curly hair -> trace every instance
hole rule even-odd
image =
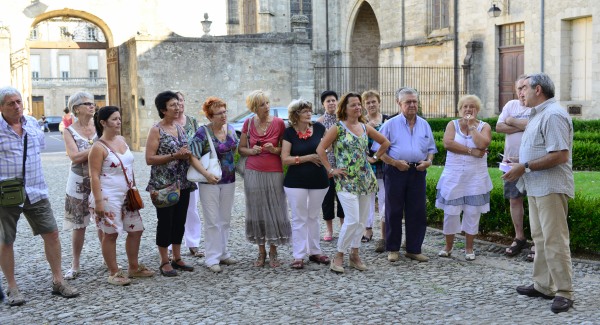
[[[299,118],[300,111],[305,108],[309,108],[312,111],[313,106],[312,103],[306,100],[302,99],[296,99],[291,102],[288,107],[288,113],[289,121],[290,125],[297,125]]]

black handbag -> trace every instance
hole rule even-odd
[[[27,133],[25,133],[24,140],[23,164],[22,167],[22,178],[13,178],[7,179],[0,181],[0,207],[10,207],[19,206],[24,204],[26,198],[25,185],[25,165],[27,153]]]

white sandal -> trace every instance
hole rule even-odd
[[[438,256],[441,257],[447,257],[445,258],[451,257],[452,251],[452,249],[451,249],[448,251],[447,251],[443,249],[439,251]]]
[[[65,273],[64,278],[66,280],[72,280],[76,278],[80,275],[80,271],[79,270],[75,270],[72,268],[71,268]]]
[[[115,273],[115,274],[108,277],[108,283],[115,285],[121,286],[125,286],[130,284],[132,282],[131,280],[123,271],[119,270],[119,271]]]
[[[472,253],[465,253],[465,260],[468,261],[473,261],[477,258],[476,257],[474,250]]]

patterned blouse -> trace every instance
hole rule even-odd
[[[210,123],[206,128],[200,127],[197,131],[191,142],[190,149],[193,155],[200,159],[202,155],[203,155],[211,151],[206,133],[206,129],[208,129],[214,145],[221,166],[222,174],[218,184],[227,184],[235,182],[235,170],[234,157],[239,141],[235,130],[232,125],[227,125],[227,130],[226,139],[222,142],[214,136]]]
[[[180,185],[180,189],[189,189],[193,190],[197,189],[196,184],[187,180],[187,171],[190,165],[188,160],[172,160],[165,164],[151,166],[151,175],[146,191],[162,189],[178,181]],[[159,123],[153,125],[159,128],[159,144],[157,152],[158,155],[168,155],[176,153],[181,147],[188,145],[188,139],[182,127],[176,124],[178,132],[178,136],[176,137],[164,131],[161,127]]]
[[[343,191],[358,195],[365,195],[377,192],[378,188],[376,178],[370,165],[367,160],[368,144],[368,138],[366,132],[366,126],[362,124],[364,132],[362,136],[358,137],[349,130],[341,120],[337,125],[338,131],[336,140],[333,145],[335,158],[337,164],[336,168],[346,168],[347,176],[335,176],[336,184],[336,191]]]
[[[332,126],[336,124],[337,122],[337,118],[335,114],[329,114],[325,112],[322,125],[323,124],[327,130]],[[328,151],[330,152],[327,152],[327,157],[328,161],[332,167],[335,167],[335,159],[334,154],[332,151]]]

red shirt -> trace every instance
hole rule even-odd
[[[265,146],[263,145],[269,142],[273,144],[274,147],[278,147],[281,139],[285,130],[285,124],[281,118],[273,117],[273,121],[269,126],[264,135],[259,135],[256,129],[256,125],[253,121],[250,130],[250,136],[249,143],[251,148],[255,145]],[[253,170],[264,172],[283,172],[282,163],[280,154],[273,154],[266,150],[262,150],[261,154],[248,156],[246,168]],[[243,126],[242,131],[243,134],[247,134],[248,130],[248,124],[254,117],[246,120]]]
[[[68,114],[70,115],[65,114],[62,119],[62,120],[64,127],[64,128],[68,128],[73,122],[73,119],[72,115]]]

